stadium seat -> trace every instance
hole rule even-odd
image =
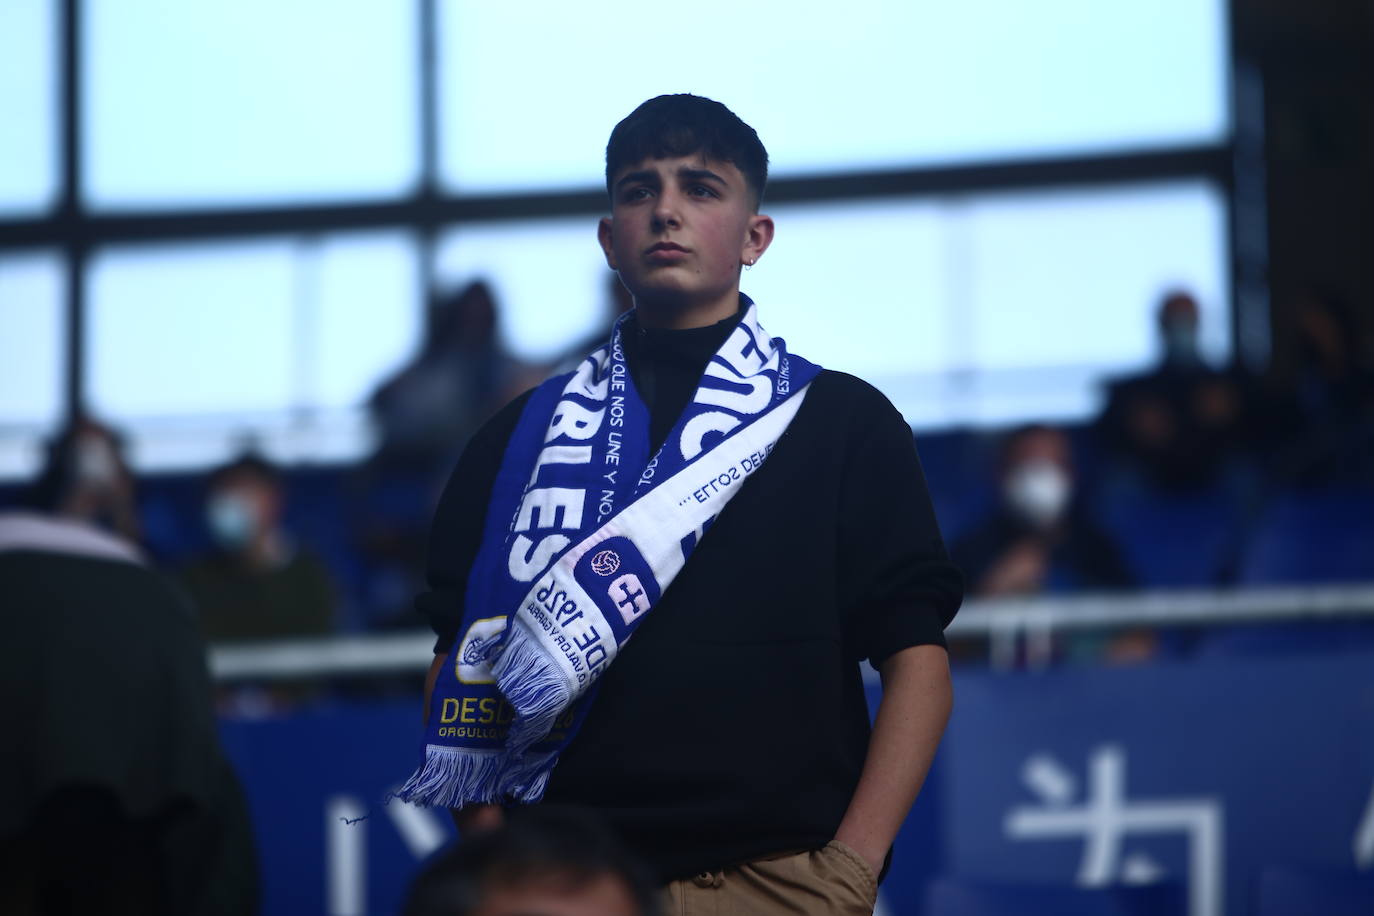
[[[1185,888],[1175,883],[1097,888],[1057,885],[999,883],[944,877],[931,882],[927,887],[923,913],[927,916],[1162,916],[1186,911]]]
[[[1220,487],[1184,495],[1167,494],[1140,484],[1104,487],[1099,494],[1097,514],[1104,527],[1117,538],[1129,566],[1143,588],[1176,587],[1207,587],[1217,583],[1235,536],[1233,497]]]
[[[995,443],[988,436],[966,431],[953,431],[917,435],[916,442],[941,531],[947,543],[952,543],[996,508],[997,500]]]
[[[1293,492],[1278,497],[1261,518],[1250,539],[1240,571],[1239,584],[1246,585],[1285,583],[1304,584],[1374,580],[1374,491],[1366,489],[1332,488],[1315,492]]]

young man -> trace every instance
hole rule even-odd
[[[855,377],[814,367],[762,332],[756,306],[739,292],[740,271],[766,254],[774,223],[759,211],[768,158],[754,131],[716,101],[678,94],[648,100],[617,126],[608,144],[606,176],[612,214],[599,223],[599,242],[637,306],[571,378],[556,379],[511,404],[472,439],[440,504],[431,540],[430,590],[418,602],[437,630],[425,763],[400,795],[460,809],[460,827],[500,823],[501,805],[542,799],[596,807],[668,885],[674,913],[704,905],[721,912],[870,912],[890,845],[924,779],[950,710],[951,692],[942,631],[957,610],[963,587],[940,538],[908,426],[881,394]],[[885,691],[871,732],[858,662],[866,658],[880,671]],[[856,319],[853,334],[882,333]]]

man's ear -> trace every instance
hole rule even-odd
[[[619,270],[614,255],[612,240],[613,228],[613,217],[602,217],[598,224],[598,239],[603,251],[608,266],[613,270]]]
[[[741,262],[748,264],[752,264],[760,258],[770,245],[773,239],[775,229],[773,220],[769,216],[762,214],[751,215],[747,228],[745,240],[741,255]]]

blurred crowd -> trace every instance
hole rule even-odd
[[[1093,422],[1071,427],[1036,424],[999,432],[923,433],[917,440],[946,540],[973,596],[986,598],[1183,586],[1203,587],[1364,580],[1374,536],[1374,362],[1352,310],[1333,297],[1310,291],[1291,310],[1295,340],[1265,376],[1207,362],[1199,347],[1200,306],[1186,290],[1165,294],[1157,309],[1159,360],[1135,375],[1103,380],[1104,406]],[[238,642],[424,626],[411,604],[423,585],[427,530],[433,507],[464,443],[486,418],[513,396],[591,349],[628,304],[618,284],[607,287],[607,326],[547,364],[530,365],[513,358],[500,340],[498,303],[479,281],[433,302],[427,337],[412,359],[380,384],[369,401],[380,443],[370,459],[356,468],[278,467],[251,449],[210,473],[134,480],[119,433],[85,416],[55,437],[38,480],[0,494],[0,505],[78,522],[112,534],[172,577],[197,613],[208,642]],[[1170,642],[1157,634],[1134,630],[1072,641],[1057,648],[1066,659],[1124,661],[1153,656]],[[955,657],[973,662],[986,653],[981,646],[958,644]],[[279,690],[268,703],[289,702],[300,694]]]

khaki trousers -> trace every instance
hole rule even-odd
[[[664,908],[666,916],[771,916],[776,913],[803,916],[871,916],[877,899],[877,881],[869,865],[852,848],[833,840],[821,849],[766,858],[672,882],[665,888]]]

